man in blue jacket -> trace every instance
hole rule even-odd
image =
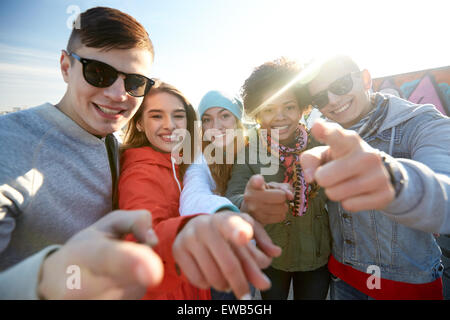
[[[306,179],[310,182],[314,180],[324,188],[329,200],[330,226],[333,238],[333,248],[328,267],[335,278],[331,286],[331,299],[442,299],[442,276],[441,251],[435,239],[437,233],[450,234],[450,155],[448,150],[450,145],[450,120],[431,105],[418,105],[391,95],[373,93],[370,72],[361,69],[347,56],[336,56],[324,62],[310,74],[306,87],[310,103],[321,111],[327,118],[340,124],[344,129],[322,122],[316,123],[312,128],[313,135],[327,146],[316,148],[304,153],[301,160]],[[376,272],[371,276],[366,273]]]

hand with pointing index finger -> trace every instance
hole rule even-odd
[[[310,149],[301,154],[300,162],[305,174],[305,178],[308,183],[315,181],[322,187],[330,200],[340,202],[345,210],[354,212],[373,209],[380,210],[386,207],[395,197],[395,191],[390,181],[390,176],[384,165],[379,151],[366,143],[356,132],[343,129],[318,120],[313,126],[311,130],[312,135],[319,141],[327,145]]]
[[[246,186],[244,194],[244,199],[241,205],[241,211],[249,213],[254,218],[263,225],[277,223],[284,220],[289,209],[287,201],[293,200],[294,197],[292,188],[286,183],[279,183],[273,182],[265,183],[264,177],[261,175],[255,175],[251,177]]]
[[[140,299],[145,293],[147,288],[156,286],[162,281],[164,272],[163,262],[151,247],[156,244],[158,240],[152,228],[151,214],[145,210],[116,210],[106,215],[87,228],[82,230],[76,234],[64,245],[45,259],[42,266],[38,287],[38,293],[41,299],[108,299]],[[75,291],[66,286],[68,266],[77,266],[81,272],[80,288]],[[123,236],[132,233],[140,243],[135,243],[123,240]]]
[[[190,220],[179,233],[172,248],[174,258],[182,272],[192,284],[203,289],[212,287],[220,291],[232,290],[238,299],[251,299],[248,282],[252,283],[257,289],[266,290],[271,287],[271,282],[261,270],[266,268],[271,264],[272,258],[281,255],[281,249],[273,244],[263,227],[245,213],[237,213],[225,210],[211,215],[200,215]],[[257,247],[250,241],[253,237],[256,241]]]

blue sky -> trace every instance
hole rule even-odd
[[[126,1],[18,0],[16,1],[0,1],[0,108],[19,106],[32,106],[47,102],[57,103],[66,90],[59,71],[59,51],[65,47],[70,33],[67,23],[74,15],[76,11],[68,11],[71,5],[83,11],[97,5],[114,7],[132,15],[147,28],[155,48],[154,75],[178,87],[196,105],[204,93],[212,89],[220,89],[233,93],[237,92],[254,67],[283,55],[305,61],[315,57],[339,52],[349,54],[376,77],[450,65],[450,44],[448,40],[448,15],[450,4],[447,0],[380,0],[376,1],[354,0],[319,0],[313,1],[293,0],[132,0]]]

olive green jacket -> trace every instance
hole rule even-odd
[[[325,206],[326,196],[321,188],[314,198],[308,200],[308,208],[306,212],[303,216],[293,216],[291,212],[286,212],[286,218],[283,222],[266,225],[265,228],[274,243],[282,248],[282,252],[281,256],[274,259],[271,266],[276,269],[289,272],[304,271],[311,271],[325,265],[328,261],[331,249],[331,237],[329,228],[328,213]],[[261,158],[258,149],[250,140],[250,145],[241,151],[246,153],[238,155],[237,159],[233,167],[232,176],[228,184],[226,195],[231,201],[235,205],[240,208],[243,198],[246,185],[251,176],[262,173],[260,169],[271,167],[270,163],[265,165],[260,162],[267,163],[269,158],[272,161],[278,161],[274,156]],[[284,179],[285,168],[280,164],[274,174],[263,174],[264,178],[266,182],[282,182]],[[316,146],[317,142],[310,138],[308,144],[308,148]],[[259,155],[255,158],[255,152]],[[243,160],[245,156],[245,164]]]

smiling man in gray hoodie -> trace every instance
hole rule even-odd
[[[340,124],[344,129],[320,122],[311,127],[313,135],[327,146],[315,148],[303,154],[301,160],[306,179],[310,182],[314,180],[324,188],[329,200],[328,205],[333,244],[329,268],[334,277],[331,287],[331,299],[442,299],[442,275],[441,252],[433,233],[450,234],[450,152],[450,119],[442,114],[431,104],[418,105],[391,95],[373,93],[370,73],[366,70],[361,71],[354,61],[346,56],[335,56],[321,64],[314,72],[306,86],[310,103],[321,111],[327,118]]]

